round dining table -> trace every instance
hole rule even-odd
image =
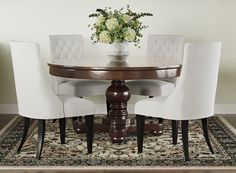
[[[49,67],[49,71],[51,75],[59,77],[74,78],[79,79],[102,80],[110,80],[111,82],[110,86],[106,89],[106,98],[109,104],[110,104],[109,111],[103,119],[103,123],[99,126],[105,126],[106,131],[108,132],[112,142],[117,143],[124,141],[129,134],[135,132],[135,119],[128,116],[127,105],[131,95],[129,88],[126,85],[126,80],[141,80],[145,79],[158,80],[162,80],[179,76],[181,69],[181,65],[176,62],[166,62],[164,58],[158,60],[155,58],[149,58],[135,57],[129,56],[126,61],[122,62],[116,62],[110,61],[109,57],[99,57],[99,56],[95,58],[69,59],[54,59],[48,63]],[[151,124],[149,125],[145,125],[145,129],[149,130],[153,128],[159,129],[159,131],[163,131],[163,124],[159,124],[155,125]]]

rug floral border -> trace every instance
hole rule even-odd
[[[233,133],[219,118],[215,116],[209,119],[210,132],[220,143],[223,146],[227,153],[231,158],[227,160],[213,160],[193,159],[189,162],[184,162],[183,158],[175,160],[159,160],[158,158],[155,160],[147,160],[149,159],[143,160],[137,159],[123,160],[119,159],[113,160],[93,160],[87,159],[79,160],[81,159],[75,160],[62,159],[56,160],[39,160],[35,159],[31,160],[11,161],[12,162],[5,160],[5,156],[13,149],[14,145],[19,142],[23,127],[23,120],[22,118],[14,123],[1,137],[0,142],[0,166],[33,166],[38,167],[38,166],[42,167],[47,166],[68,166],[89,167],[87,166],[94,167],[115,167],[120,166],[127,167],[144,167],[142,166],[149,167],[175,167],[182,166],[193,167],[197,166],[204,167],[227,167],[236,166],[236,134]],[[1,147],[4,146],[4,148]]]

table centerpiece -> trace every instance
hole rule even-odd
[[[96,13],[90,14],[89,17],[96,17],[96,22],[89,26],[94,33],[92,34],[91,39],[95,43],[99,42],[103,43],[110,44],[108,54],[112,61],[125,61],[128,55],[128,43],[133,42],[136,47],[140,48],[139,43],[142,36],[141,31],[149,26],[148,25],[144,25],[140,20],[141,17],[148,16],[154,16],[150,13],[136,13],[131,10],[128,4],[126,8],[122,8],[118,10],[112,10],[111,7],[107,7],[104,9],[96,9]]]

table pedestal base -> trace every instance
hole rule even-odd
[[[148,123],[146,124],[145,125],[145,133],[147,134],[151,134],[155,136],[159,136],[163,134],[163,131],[164,127],[163,123]],[[109,130],[110,126],[108,122],[110,121],[105,118],[103,118],[103,122],[101,123],[94,123],[94,132],[97,133],[105,133],[105,132],[109,133]],[[73,128],[75,132],[79,134],[81,133],[85,133],[85,129],[84,118],[82,121],[78,120],[73,121]],[[131,117],[133,118],[130,118],[131,124],[126,129],[126,136],[128,136],[131,134],[135,134],[136,132],[136,122],[135,117]]]
[[[127,130],[128,128],[131,124],[131,120],[132,119],[128,118],[127,103],[130,98],[130,94],[129,89],[125,84],[125,81],[121,80],[113,80],[110,85],[107,89],[106,94],[106,98],[107,100],[110,104],[110,108],[108,109],[108,113],[106,117],[103,122],[104,125],[110,126],[109,131],[109,135],[112,141],[112,142],[117,143],[124,141],[128,134],[127,135]]]
[[[130,94],[129,89],[125,84],[125,81],[121,80],[114,80],[110,83],[112,84],[107,88],[106,95],[107,102],[109,103],[107,116],[104,118],[102,124],[95,124],[94,128],[95,132],[108,132],[112,142],[115,143],[120,143],[124,141],[129,134],[137,132],[136,131],[136,127],[135,118],[129,118],[128,116],[127,107],[127,103],[130,98]],[[163,126],[162,122],[158,124],[149,124],[145,125],[145,130],[153,134],[154,135],[161,135],[163,130]],[[74,121],[73,125],[75,132],[79,133],[83,133],[85,131],[84,126],[85,128],[84,123],[83,123],[79,120],[75,120],[77,121]]]

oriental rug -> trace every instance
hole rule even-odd
[[[148,167],[152,168],[159,167],[197,167],[232,167],[236,166],[236,135],[221,118],[215,116],[209,119],[209,134],[215,154],[211,154],[204,139],[200,121],[190,121],[189,132],[189,142],[190,162],[185,162],[184,160],[180,129],[178,136],[178,141],[177,145],[172,145],[171,128],[169,120],[164,120],[164,133],[160,136],[145,135],[143,153],[138,155],[137,150],[137,146],[136,135],[129,136],[125,142],[121,144],[111,144],[108,133],[95,133],[94,139],[93,152],[91,155],[87,155],[86,140],[85,134],[76,134],[73,129],[71,120],[67,119],[66,140],[66,144],[61,145],[60,142],[58,122],[54,123],[49,120],[46,124],[46,131],[44,145],[41,160],[35,159],[37,143],[37,122],[32,121],[28,138],[19,154],[16,153],[22,135],[23,127],[23,118],[19,117],[14,120],[5,132],[0,135],[0,166],[3,167],[25,167],[46,167],[55,166],[76,167],[80,168],[87,167],[130,167],[128,168]],[[156,119],[147,120],[156,123]],[[101,121],[101,118],[96,118],[96,121]]]

